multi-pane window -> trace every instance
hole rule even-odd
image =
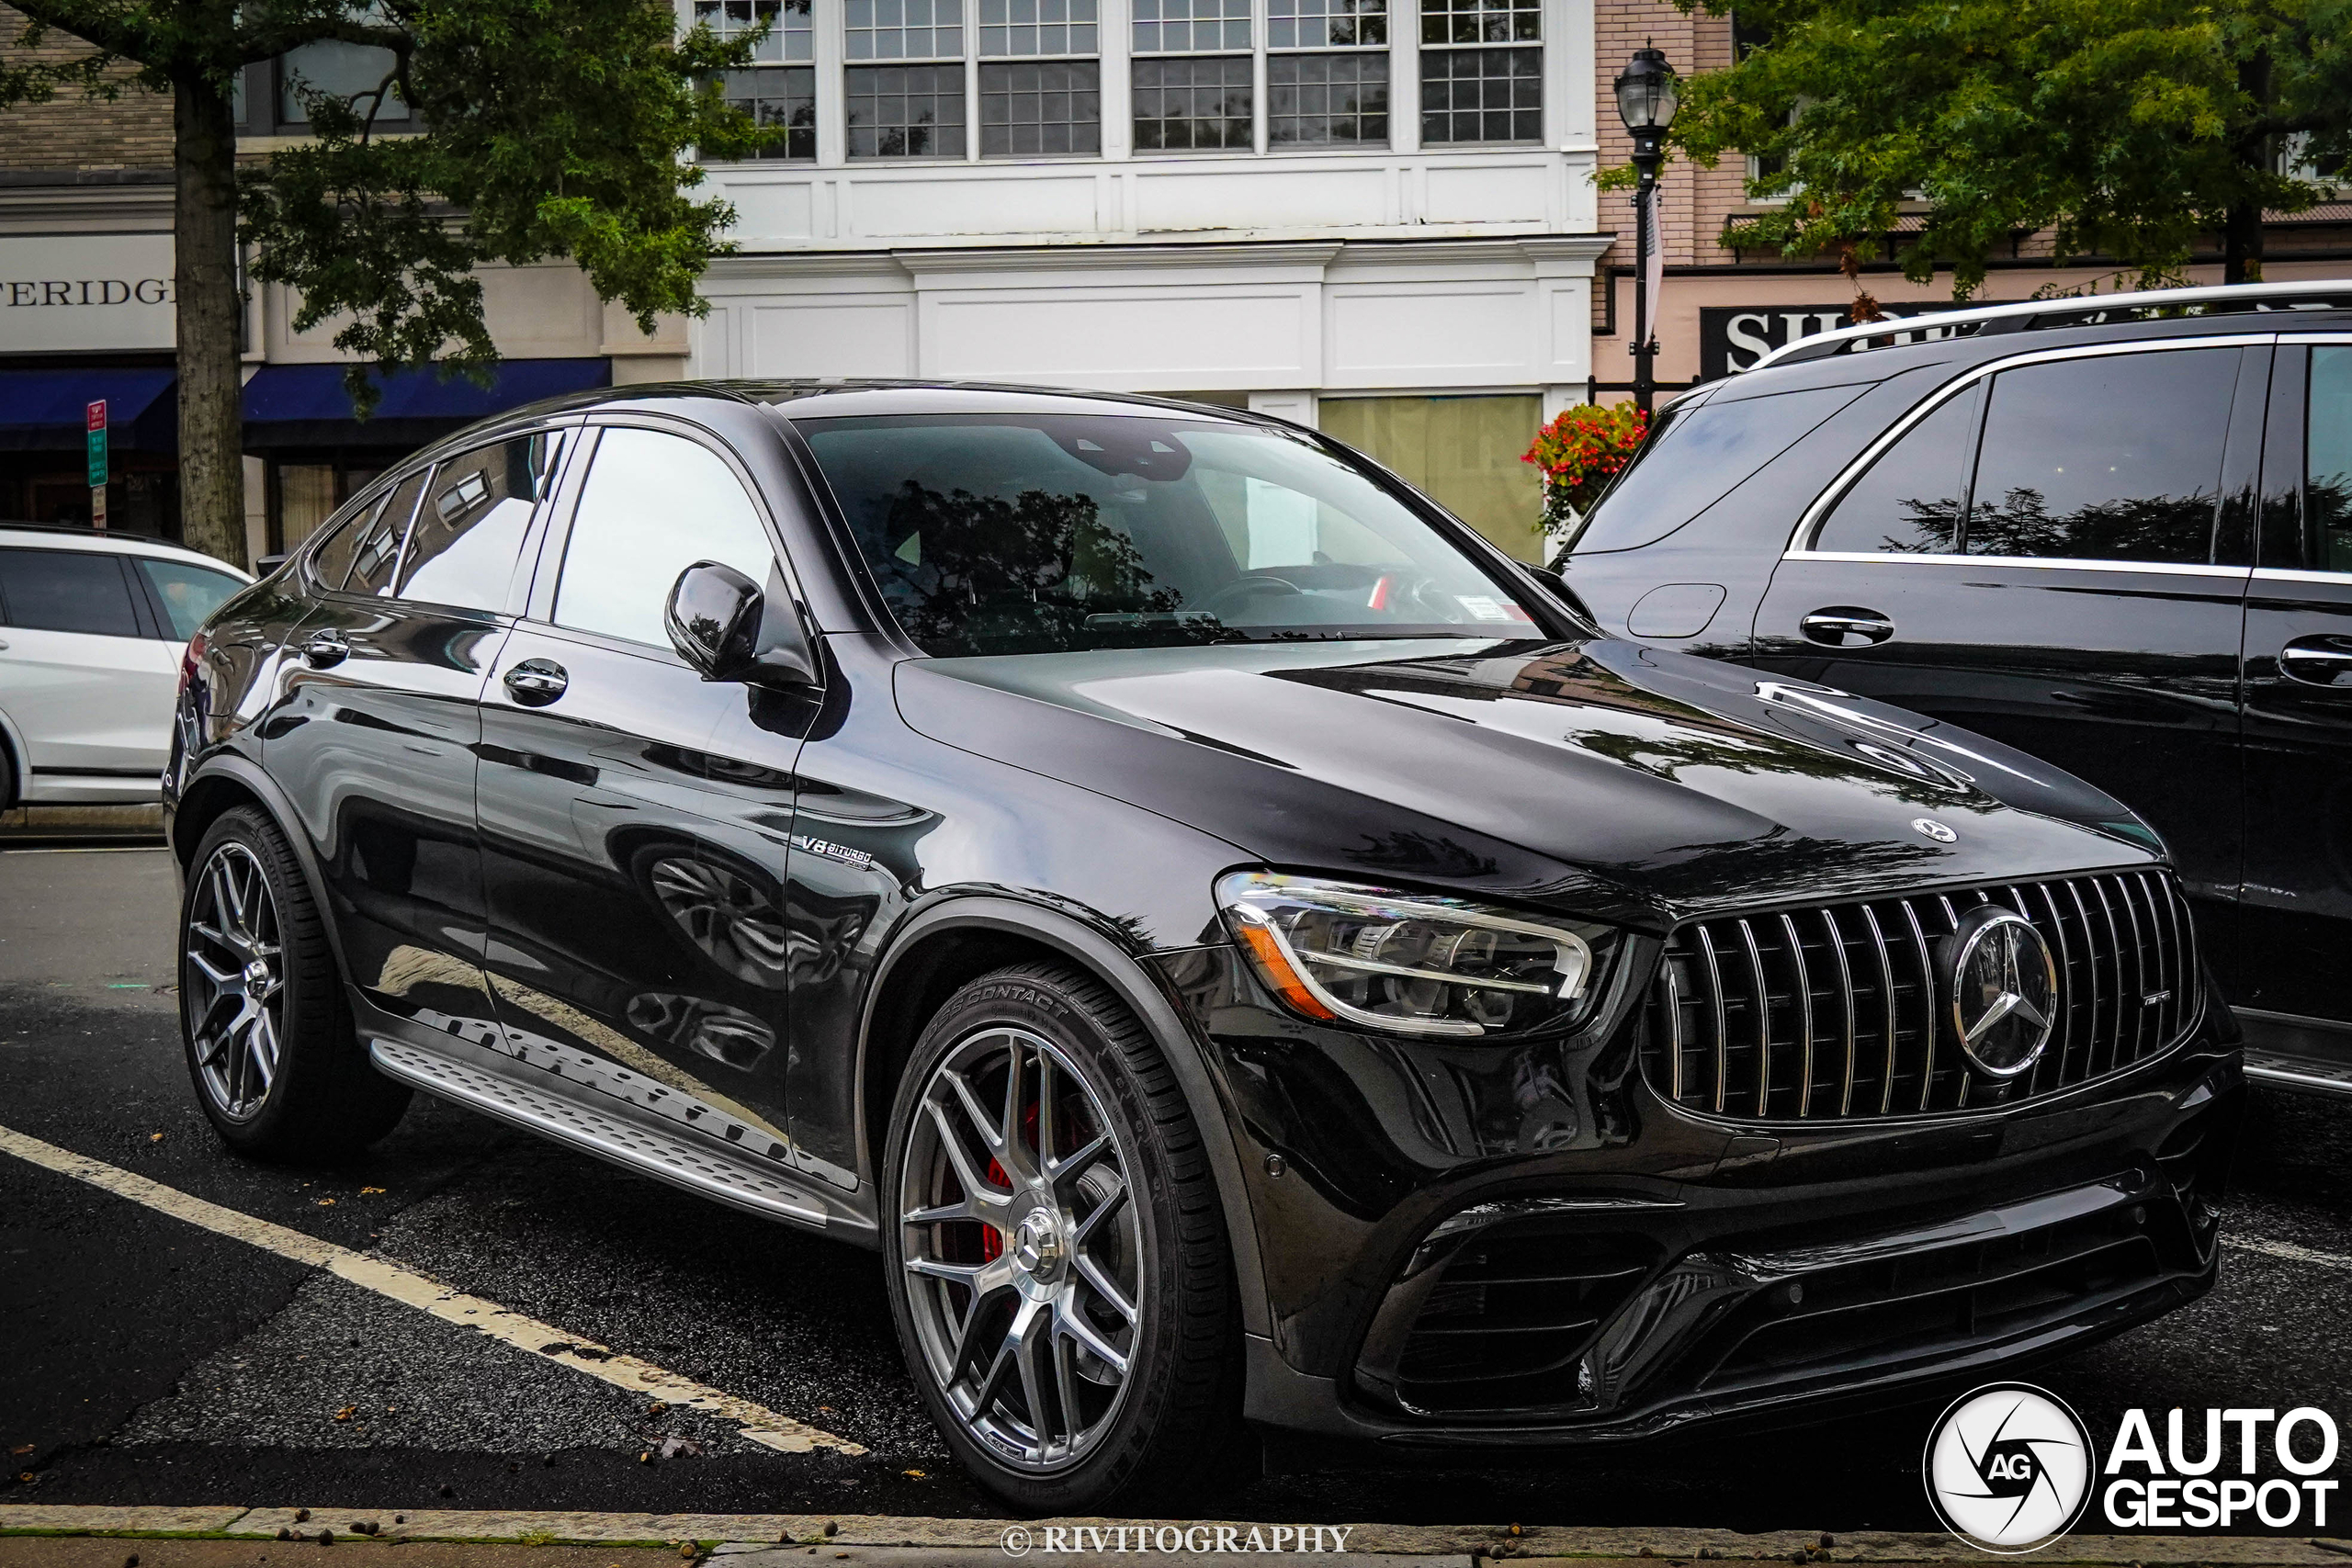
[[[1268,137],[1273,147],[1363,144],[1385,145],[1388,141],[1389,69],[1387,54],[1370,51],[1354,52],[1272,54],[1268,62]]]
[[[1134,0],[1134,49],[1137,54],[1189,52],[1201,53],[1251,48],[1250,0]]]
[[[1268,141],[1273,147],[1386,143],[1388,140],[1389,84],[1386,0],[1268,0]]]
[[[1541,0],[1425,0],[1422,13],[1421,91],[1423,143],[1536,141],[1542,139],[1542,85]]]
[[[962,59],[964,52],[961,0],[846,0],[844,38],[846,57],[851,61],[876,61]]]
[[[980,67],[981,148],[982,156],[1093,155],[1101,150],[1100,66],[1095,61],[1048,60],[983,62]]]
[[[1250,56],[1229,57],[1146,59],[1134,62],[1134,126],[1136,149],[1140,152],[1252,149],[1252,61]]]
[[[813,159],[816,154],[816,83],[813,66],[774,66],[729,71],[725,75],[725,92],[729,102],[747,112],[762,128],[785,128],[784,141],[763,152],[760,156],[797,160]]]
[[[1268,43],[1271,50],[1340,48],[1385,46],[1388,40],[1386,0],[1268,0]]]
[[[1097,53],[1098,18],[1096,0],[981,0],[979,30],[981,57],[1089,56]]]
[[[1099,47],[1097,0],[979,0],[979,152],[985,157],[1094,155],[1101,151],[1101,65],[1093,57]]]
[[[696,24],[708,26],[721,39],[738,39],[763,27],[767,30],[753,49],[753,60],[761,63],[803,62],[813,60],[813,23],[811,0],[693,0],[693,17]]]
[[[965,67],[958,62],[952,63],[849,67],[845,72],[848,155],[853,158],[962,157],[966,150]]]
[[[1251,51],[1253,44],[1250,0],[1133,0],[1133,142],[1138,152],[1225,150],[1249,151],[1254,149],[1254,56],[1249,53],[1217,54],[1221,51]]]

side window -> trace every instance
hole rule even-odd
[[[1574,548],[1582,553],[1627,549],[1650,544],[1690,521],[1870,389],[1866,386],[1840,386],[1673,408],[1661,415],[1658,428],[1596,505],[1584,528],[1574,536]]]
[[[2193,348],[2046,362],[2000,373],[1992,378],[1964,542],[1968,554],[2058,559],[2199,564],[2211,560],[2223,448],[2240,358],[2237,348]]]
[[[168,635],[176,641],[190,638],[220,604],[244,586],[242,581],[230,574],[174,560],[142,558],[137,563],[162,603],[169,620]]]
[[[1952,553],[1967,493],[1966,479],[1982,388],[1963,389],[1943,402],[1887,449],[1836,503],[1810,547],[1826,552]]]
[[[372,519],[349,530],[354,536],[348,577],[339,585],[347,592],[363,595],[388,595],[408,524],[433,470],[425,469],[411,476],[397,485]],[[331,541],[330,551],[342,541]],[[339,586],[328,576],[328,586]]]
[[[650,430],[608,427],[600,435],[569,532],[553,616],[560,626],[667,648],[664,610],[676,579],[690,565],[707,559],[731,566],[764,586],[774,565],[773,550],[754,504],[727,464],[711,450],[684,436]]]
[[[563,432],[544,432],[480,447],[442,462],[411,530],[397,596],[437,604],[489,611],[504,609],[514,565],[536,506],[552,478]]]
[[[2352,345],[2314,345],[2312,349],[2308,397],[2304,488],[2308,560],[2314,570],[2352,574]]]
[[[139,622],[119,558],[115,554],[0,548],[0,603],[5,603],[7,623],[17,628],[127,637],[139,636]]]

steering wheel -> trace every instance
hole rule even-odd
[[[1232,601],[1231,607],[1238,607],[1241,602],[1271,594],[1301,595],[1306,591],[1286,579],[1266,574],[1252,574],[1242,577],[1209,596],[1200,607],[1213,614],[1217,614]]]

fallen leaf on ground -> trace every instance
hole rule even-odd
[[[151,1134],[150,1139],[151,1143],[159,1143],[163,1141],[164,1137],[164,1134],[161,1132],[157,1132]]]
[[[360,1196],[384,1194],[388,1190],[382,1187],[364,1186],[360,1190]]]
[[[905,1477],[919,1479],[923,1479],[927,1478],[925,1471],[918,1469],[907,1469],[901,1472]]]
[[[333,1198],[325,1198],[316,1201],[317,1206],[334,1206],[337,1201]]]
[[[344,1406],[334,1413],[334,1419],[338,1422],[347,1422],[353,1418],[356,1411],[356,1404]]]
[[[676,1457],[681,1452],[693,1456],[699,1456],[704,1451],[701,1444],[692,1439],[673,1435],[663,1438],[659,1447],[660,1457],[666,1460]]]
[[[34,1451],[35,1444],[28,1443],[16,1447],[10,1450],[13,1455],[23,1455]]]

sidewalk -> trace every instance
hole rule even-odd
[[[1495,1563],[1649,1560],[1683,1568],[1698,1562],[1983,1563],[1988,1559],[1947,1535],[1863,1532],[1841,1538],[1792,1531],[1753,1535],[1715,1529],[1582,1529],[1556,1527],[1322,1525],[1082,1519],[1021,1522],[852,1516],[537,1513],[460,1510],[109,1507],[0,1504],[0,1568],[248,1568],[327,1549],[347,1568],[662,1568],[695,1560],[713,1568],[987,1568],[1024,1558],[1060,1568],[1113,1568],[1156,1561],[1200,1568],[1269,1568],[1275,1563],[1336,1568],[1487,1568]],[[2035,1555],[2037,1564],[2222,1564],[2290,1568],[2352,1568],[2352,1540],[2188,1535],[2070,1537]],[[1254,1530],[1270,1550],[1218,1551],[1224,1541],[1247,1542]],[[1323,1550],[1296,1551],[1301,1530],[1317,1534]]]

